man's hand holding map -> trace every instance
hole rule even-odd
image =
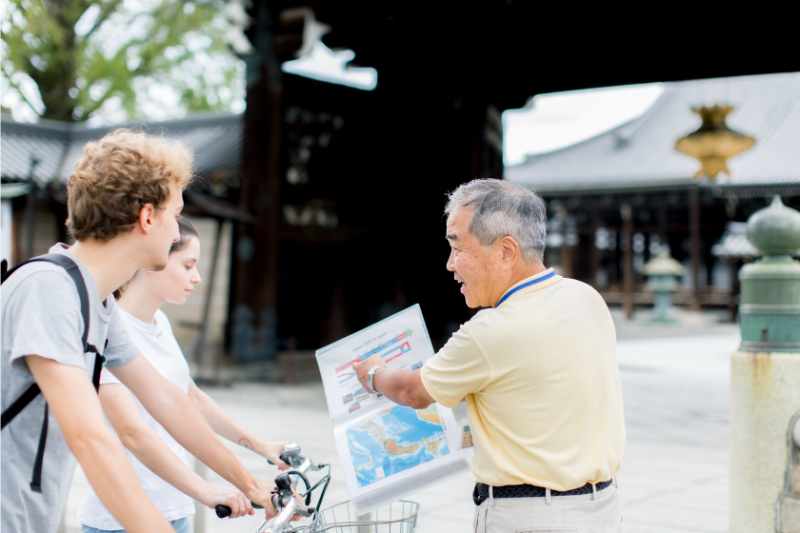
[[[337,450],[344,465],[349,491],[355,505],[365,509],[395,498],[421,485],[440,478],[443,474],[465,467],[468,456],[463,444],[469,441],[468,428],[458,424],[451,410],[435,404],[421,411],[398,405],[385,398],[370,393],[359,383],[352,363],[378,357],[390,368],[418,369],[434,353],[419,306],[415,305],[317,351],[317,359],[334,428]]]

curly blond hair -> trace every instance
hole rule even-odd
[[[192,180],[192,154],[186,146],[179,142],[119,128],[97,141],[87,143],[82,156],[68,182],[68,211],[67,228],[75,240],[95,239],[106,241],[132,229],[137,221],[141,208],[148,203],[158,208],[168,199],[171,185],[178,186],[182,191]]]

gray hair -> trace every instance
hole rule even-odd
[[[546,208],[542,199],[530,190],[518,185],[499,179],[477,179],[461,185],[449,195],[449,199],[444,212],[449,215],[459,208],[468,207],[475,210],[469,229],[482,245],[486,246],[507,235],[512,237],[519,245],[526,261],[543,260],[546,232]]]

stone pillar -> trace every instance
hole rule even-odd
[[[747,237],[764,256],[759,261],[746,265],[740,273],[742,291],[740,311],[741,347],[732,357],[731,378],[730,533],[775,533],[776,500],[783,489],[786,464],[786,429],[790,419],[800,406],[800,263],[791,257],[800,250],[800,212],[784,207],[777,196],[771,206],[754,214],[748,222]]]
[[[784,489],[778,499],[776,507],[776,533],[800,533],[800,409],[791,419],[787,429],[786,442],[786,467]]]

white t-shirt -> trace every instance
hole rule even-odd
[[[188,392],[191,381],[189,367],[175,338],[166,315],[158,310],[152,323],[146,323],[133,316],[120,307],[119,314],[131,340],[158,371],[168,380]],[[149,499],[161,512],[167,520],[172,521],[194,514],[194,504],[192,499],[153,473],[128,451],[129,458]],[[82,524],[99,529],[110,530],[122,529],[122,526],[105,507],[93,492],[85,503],[81,518]],[[179,458],[189,465],[190,455],[145,409],[134,397],[143,419]],[[110,372],[102,371],[101,385],[124,387]]]

